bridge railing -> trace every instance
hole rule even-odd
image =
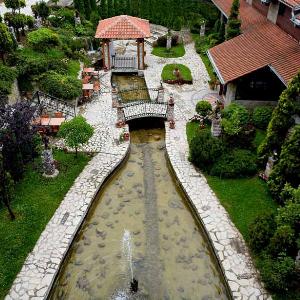
[[[66,115],[72,117],[76,116],[76,105],[70,103],[57,98],[54,96],[45,93],[40,91],[36,91],[32,98],[32,102],[39,106],[39,109],[47,108],[52,110],[55,111],[61,112]]]
[[[137,69],[137,66],[136,57],[130,56],[112,56],[112,67],[115,69]]]

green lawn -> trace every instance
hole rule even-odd
[[[256,176],[252,178],[230,179],[221,179],[218,177],[206,175],[208,183],[217,196],[221,203],[230,215],[232,221],[242,234],[246,241],[248,240],[248,232],[249,226],[257,216],[264,212],[276,211],[277,206],[270,194],[266,183]]]
[[[185,49],[183,44],[178,44],[180,45],[175,46],[168,50],[167,51],[166,47],[154,47],[152,51],[152,54],[159,57],[172,58],[176,58],[181,57],[185,55]]]
[[[266,131],[260,129],[256,129],[256,133],[253,143],[256,148],[258,148],[258,146],[262,143],[266,136]]]
[[[180,64],[168,64],[164,66],[162,73],[162,79],[163,81],[170,80],[175,80],[177,79],[175,75],[173,73],[174,69],[177,67],[179,70],[183,79],[184,80],[188,81],[192,81],[192,77],[190,69],[184,65]]]
[[[28,254],[33,248],[41,233],[78,175],[83,169],[90,159],[87,155],[79,154],[77,160],[73,154],[66,154],[62,151],[56,151],[54,156],[59,163],[60,174],[54,179],[47,179],[41,176],[39,165],[40,159],[37,159],[34,164],[28,166],[23,179],[15,186],[15,197],[12,203],[12,208],[18,218],[14,221],[10,221],[7,211],[2,207],[0,207],[0,242],[1,246],[0,255],[0,299],[3,299],[10,287],[15,277],[20,270]]]
[[[201,37],[197,34],[192,34],[193,40],[194,40],[197,53],[199,54],[202,60],[211,79],[213,80],[217,78],[211,63],[206,53],[206,52],[209,48],[209,42],[207,36]]]

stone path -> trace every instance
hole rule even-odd
[[[107,93],[100,97],[96,97],[93,102],[88,104],[83,108],[81,108],[81,112],[95,128],[95,132],[87,147],[82,148],[81,150],[92,152],[98,152],[75,181],[41,235],[33,250],[28,256],[20,272],[14,282],[5,300],[45,299],[50,291],[55,278],[59,270],[65,256],[97,193],[99,189],[105,180],[123,160],[129,149],[129,142],[118,144],[118,139],[122,130],[115,128],[116,114],[111,105],[111,94]],[[110,75],[108,72],[104,79],[108,87],[110,87]]]
[[[208,83],[209,77],[202,61],[196,52],[193,42],[185,46],[186,53],[183,57],[170,59],[157,57],[150,54],[146,56],[146,62],[149,67],[145,71],[145,78],[148,86],[154,86],[159,84],[162,70],[165,64],[174,63],[182,63],[190,68],[193,78],[193,85],[176,86],[167,84],[163,84],[166,92],[174,94],[175,104],[175,129],[169,129],[167,122],[166,125],[166,149],[173,167],[176,175],[194,207],[201,219],[218,257],[232,293],[234,299],[272,299],[266,292],[258,278],[257,270],[254,267],[246,245],[242,236],[231,221],[229,216],[209,186],[204,176],[194,168],[194,167],[188,160],[188,146],[186,134],[186,124],[191,117],[195,114],[195,106],[198,101],[213,93],[208,87]],[[151,47],[146,45],[147,54],[151,53]]]

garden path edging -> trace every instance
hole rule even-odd
[[[5,300],[33,299],[38,300],[47,299],[51,290],[52,286],[67,253],[93,202],[99,190],[105,181],[124,160],[130,148],[130,140],[119,145],[115,145],[111,153],[103,152],[98,153],[88,164],[77,178],[51,219],[48,223],[37,242],[32,252],[28,255]]]
[[[231,221],[226,211],[210,188],[204,176],[199,172],[195,168],[188,160],[188,145],[185,128],[186,124],[186,120],[176,121],[176,129],[170,129],[167,123],[165,123],[166,135],[166,151],[175,174],[188,198],[191,202],[200,218],[216,254],[231,292],[233,299],[247,299],[268,300],[273,299],[266,291],[258,278],[258,274],[253,264],[244,239]]]

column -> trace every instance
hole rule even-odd
[[[110,70],[111,66],[110,59],[110,40],[108,39],[103,39],[102,44],[103,61],[103,65],[104,69]]]
[[[139,70],[143,70],[145,69],[144,56],[144,39],[137,39],[137,48],[138,64],[138,68]]]
[[[173,129],[175,128],[174,113],[174,106],[175,102],[172,94],[171,94],[168,102],[167,113],[167,121],[169,122],[169,126],[172,130]]]

